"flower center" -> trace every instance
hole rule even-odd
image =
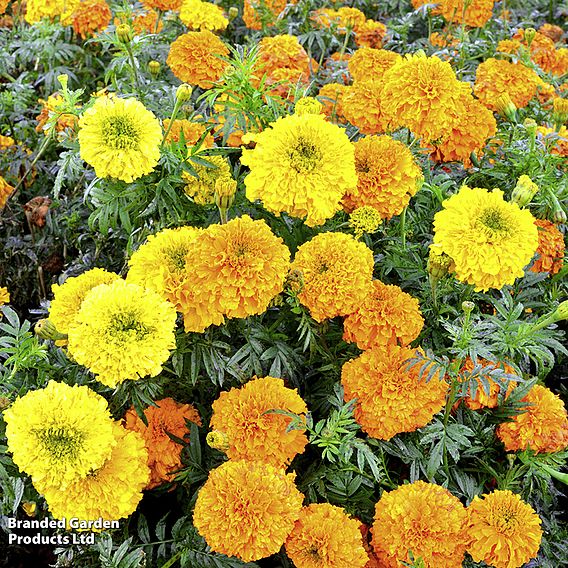
[[[78,454],[83,442],[83,434],[73,429],[58,427],[50,427],[45,429],[36,430],[35,434],[40,442],[43,446],[48,454],[55,460],[73,460]]]
[[[171,266],[178,272],[184,271],[186,266],[186,260],[187,250],[184,248],[178,248],[176,249],[171,249],[167,252],[167,256]]]
[[[133,339],[139,340],[142,339],[152,331],[149,328],[138,320],[135,313],[124,313],[120,314],[116,314],[109,328],[109,333],[115,340],[122,341],[129,341]]]
[[[501,232],[508,232],[508,225],[505,218],[503,217],[502,212],[498,209],[486,209],[482,214],[478,220],[486,227],[494,231]]]
[[[313,143],[300,137],[295,148],[291,151],[289,155],[291,167],[300,173],[308,173],[314,170],[321,159],[322,155],[318,148]]]
[[[137,129],[129,118],[122,116],[114,116],[108,118],[103,127],[103,133],[105,144],[116,150],[121,150],[134,148],[138,146],[139,136]]]

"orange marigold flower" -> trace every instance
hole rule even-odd
[[[329,28],[333,26],[337,27],[338,31],[342,33],[346,33],[347,29],[356,30],[366,22],[366,18],[363,12],[355,8],[347,7],[343,7],[337,10],[324,8],[316,10],[311,14],[311,18],[317,26]]]
[[[346,317],[344,321],[344,341],[355,342],[360,349],[365,350],[378,346],[390,344],[406,346],[419,336],[424,323],[417,300],[394,285],[387,285],[378,280],[374,280],[372,288],[363,302],[356,311]]]
[[[395,140],[388,136],[368,136],[355,142],[355,167],[358,178],[357,187],[345,195],[343,202],[345,209],[350,212],[357,207],[370,206],[380,212],[382,219],[389,219],[393,216],[401,213],[408,204],[410,199],[418,190],[422,181],[422,171],[415,161],[410,150],[401,142]]]
[[[359,530],[360,522],[348,516],[343,509],[327,503],[313,504],[303,508],[293,530],[286,541],[285,548],[287,554],[297,568],[363,568],[369,559],[362,544],[361,534]]]
[[[160,33],[163,28],[163,23],[160,19],[158,23],[158,13],[153,10],[148,10],[150,11],[136,15],[131,23],[135,33],[139,35],[145,33]]]
[[[443,138],[455,122],[455,116],[464,113],[463,104],[464,93],[470,92],[469,86],[457,80],[456,76],[450,64],[436,57],[427,57],[422,53],[405,56],[385,73],[381,97],[381,110],[392,128],[407,127],[417,136],[429,141],[433,141]]]
[[[456,46],[460,41],[451,34],[452,33],[446,32],[434,32],[430,34],[429,39],[432,46],[444,48],[447,47],[452,47]]]
[[[560,77],[568,73],[568,48],[561,48],[556,51],[556,60],[554,66],[551,70],[551,73],[556,76]]]
[[[565,250],[564,236],[558,229],[555,224],[547,220],[538,219],[534,221],[538,228],[538,239],[537,258],[530,269],[534,272],[547,272],[552,275],[557,273],[562,269]]]
[[[462,23],[470,27],[479,28],[484,26],[491,18],[495,0],[442,0],[440,4],[440,10],[442,15],[448,22],[461,24]]]
[[[483,495],[483,499],[476,496],[467,508],[468,518],[468,525],[467,532],[469,539],[467,550],[475,562],[484,562],[496,568],[518,568],[537,556],[542,536],[541,519],[530,505],[521,500],[520,496],[508,490],[497,490],[491,493]]]
[[[431,13],[436,15],[441,13],[440,3],[432,2],[432,0],[411,0],[411,3],[414,9],[418,9],[425,5],[429,5],[432,6],[428,9],[432,12]]]
[[[538,32],[543,35],[551,39],[555,42],[560,42],[564,34],[564,30],[560,27],[549,23],[545,23],[539,28]]]
[[[263,26],[271,27],[280,16],[288,4],[287,0],[244,0],[243,19],[248,28],[254,30],[261,30]],[[294,5],[295,1],[290,2]]]
[[[557,133],[553,128],[549,128],[545,126],[539,126],[537,129],[538,136],[543,139],[543,141],[547,146],[552,154],[555,154],[561,156],[568,156],[568,128],[563,125]]]
[[[71,17],[72,19],[72,26],[75,32],[84,39],[93,35],[98,32],[103,30],[110,24],[112,17],[112,12],[105,0],[83,0],[73,13]]]
[[[200,426],[201,420],[197,411],[191,404],[181,404],[170,398],[166,398],[156,401],[156,406],[150,406],[144,411],[148,424],[144,423],[133,408],[129,409],[124,417],[125,427],[129,430],[138,432],[143,436],[148,453],[148,465],[151,471],[149,482],[145,489],[152,489],[165,482],[172,481],[175,472],[181,468],[181,456],[182,446],[171,439],[168,433],[180,439],[189,435],[186,419]]]
[[[200,139],[205,133],[207,129],[205,124],[184,119],[175,119],[172,125],[165,142],[181,142],[182,134],[187,146],[191,147],[197,144]],[[210,148],[214,145],[214,140],[211,134],[207,133],[202,141],[200,148],[203,149]],[[163,119],[163,130],[167,132],[170,125],[170,119]]]
[[[230,460],[210,472],[208,480],[199,491],[195,506],[193,518],[194,525],[213,551],[237,557],[247,562],[258,560],[278,552],[293,528],[301,513],[303,497],[294,484],[294,474],[285,474],[283,469],[259,462],[236,461]]]
[[[213,83],[220,80],[227,66],[226,62],[221,59],[229,54],[228,48],[218,37],[208,30],[204,30],[197,32],[189,32],[178,37],[171,45],[167,63],[176,77],[181,81],[207,89],[212,87]]]
[[[4,14],[8,5],[10,0],[0,0],[0,14]]]
[[[534,71],[519,63],[513,63],[503,60],[490,58],[478,65],[474,87],[474,93],[485,106],[493,111],[497,110],[496,101],[500,95],[507,93],[517,108],[524,108],[537,93],[538,77]]]
[[[0,212],[4,208],[9,198],[14,190],[14,187],[9,184],[1,175],[0,177]]]
[[[303,276],[303,286],[298,296],[301,303],[309,309],[312,317],[319,322],[325,319],[352,313],[365,298],[371,286],[374,261],[372,251],[364,244],[356,240],[353,236],[342,233],[327,232],[319,234],[299,247],[290,270],[299,270]]]
[[[47,100],[39,99],[39,102],[43,105],[40,113],[36,118],[37,122],[36,131],[41,132],[48,121],[51,115],[57,113],[57,108],[64,103],[62,95],[55,93],[57,94],[50,95]],[[58,133],[68,128],[73,129],[76,125],[78,120],[77,116],[70,114],[61,114],[58,118],[55,129]]]
[[[322,86],[318,94],[317,98],[323,105],[323,111],[328,118],[333,122],[341,124],[345,123],[343,104],[343,95],[349,90],[348,86],[337,83],[329,83]]]
[[[381,83],[366,82],[355,82],[353,85],[346,88],[342,96],[343,113],[348,122],[357,127],[362,134],[374,134],[386,132],[388,124],[382,109],[383,100],[382,96]]]
[[[362,24],[358,26],[355,31],[355,44],[360,47],[381,48],[387,31],[386,27],[383,23],[369,19]]]
[[[357,399],[354,416],[364,431],[374,438],[388,440],[397,434],[404,432],[411,432],[428,424],[436,413],[444,407],[448,386],[444,379],[437,373],[428,382],[419,376],[421,365],[408,366],[407,361],[415,356],[415,350],[390,344],[379,345],[365,352],[357,358],[344,364],[341,381],[345,390],[345,401]]]
[[[415,559],[421,558],[425,568],[461,568],[465,552],[467,537],[465,530],[467,523],[467,512],[461,502],[446,489],[437,485],[420,481],[401,486],[394,491],[384,492],[375,509],[375,519],[371,531],[373,535],[372,545],[384,568],[400,568],[402,562],[410,562],[411,551]]]
[[[373,81],[374,83],[381,81],[385,72],[402,58],[399,54],[391,51],[366,47],[362,47],[356,51],[349,60],[348,65],[349,73],[355,82]]]
[[[145,7],[164,12],[170,10],[176,11],[180,9],[183,0],[144,0],[142,2]]]
[[[534,385],[522,401],[530,404],[523,413],[514,416],[512,421],[501,424],[497,429],[497,435],[504,444],[507,451],[519,451],[530,449],[537,453],[549,453],[564,450],[568,445],[568,419],[566,409],[561,399],[546,387],[539,385]]]
[[[557,54],[554,41],[545,35],[538,32],[536,32],[529,46],[527,41],[525,38],[525,29],[519,29],[513,36],[513,40],[517,40],[529,50],[532,61],[540,67],[544,72],[551,72],[555,67]]]
[[[278,467],[287,466],[296,455],[303,452],[307,442],[304,432],[295,429],[286,431],[291,421],[290,417],[269,411],[280,410],[301,414],[307,413],[307,406],[295,389],[285,388],[283,379],[270,377],[260,378],[254,377],[241,388],[233,388],[227,392],[222,392],[212,406],[211,428],[227,435],[229,447],[226,452],[230,459],[251,461],[258,460]]]

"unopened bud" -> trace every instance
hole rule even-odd
[[[121,43],[128,44],[132,41],[133,37],[133,33],[131,27],[127,24],[121,24],[116,27],[116,35],[118,39]]]
[[[231,6],[229,9],[228,13],[228,17],[229,21],[233,21],[238,15],[239,12],[237,7],[235,6]]]
[[[237,187],[237,182],[232,178],[228,176],[224,176],[217,179],[215,183],[215,203],[220,210],[228,210],[233,204]]]
[[[471,313],[475,307],[475,305],[473,302],[469,301],[466,301],[462,302],[462,309],[463,311],[466,315]]]
[[[64,92],[67,91],[68,87],[68,75],[66,74],[60,74],[57,78],[61,85]]]
[[[558,131],[562,126],[562,125],[568,122],[568,99],[558,97],[553,99],[553,121]]]
[[[524,32],[524,38],[527,44],[527,47],[531,48],[530,47],[537,33],[535,29],[531,27],[532,28],[526,28]]]
[[[39,338],[46,339],[57,340],[66,338],[67,336],[57,331],[57,330],[53,323],[48,319],[40,319],[36,324],[34,328],[34,332]]]
[[[323,105],[316,99],[312,97],[302,97],[295,103],[294,114],[300,116],[307,114],[313,114],[317,115],[322,113]]]
[[[535,120],[531,118],[528,118],[524,120],[523,125],[527,131],[529,135],[533,136],[537,133],[536,132],[538,126]]]
[[[559,224],[566,224],[567,220],[567,216],[566,213],[562,207],[558,202],[553,212],[552,219],[554,223]]]
[[[495,106],[498,113],[512,122],[516,122],[516,112],[517,108],[511,99],[509,93],[504,93],[499,95],[495,101]]]
[[[294,293],[298,293],[303,286],[304,280],[302,271],[298,269],[294,269],[289,271],[285,281],[285,288],[287,288]]]
[[[191,98],[192,92],[192,88],[188,83],[183,83],[177,88],[176,93],[176,100],[181,103],[189,101]]]
[[[148,64],[148,69],[153,78],[157,78],[159,74],[161,69],[161,63],[155,60],[151,60]]]
[[[522,208],[529,204],[539,190],[538,185],[531,180],[529,176],[525,175],[519,176],[519,178],[511,196],[511,202],[515,203]]]
[[[431,277],[438,281],[449,273],[452,265],[452,260],[442,249],[441,245],[437,244],[431,244],[429,250],[429,255],[427,265],[427,269]]]
[[[35,517],[37,506],[35,502],[27,501],[22,503],[22,507],[24,511],[28,517]]]
[[[226,433],[219,431],[215,430],[208,433],[206,437],[206,441],[209,446],[220,451],[225,452],[230,448],[228,437]]]
[[[566,301],[561,302],[558,306],[553,314],[554,318],[555,316],[555,321],[559,321],[568,319],[568,300],[564,300]]]

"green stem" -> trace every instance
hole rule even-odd
[[[156,22],[156,25],[154,30],[154,34],[157,34],[158,32],[159,25],[162,17],[162,10],[158,9],[158,14]]]
[[[401,215],[400,221],[401,235],[401,239],[403,250],[406,250],[406,216],[407,208],[405,207],[402,212]]]
[[[139,95],[142,99],[142,95],[140,87],[140,82],[136,64],[134,56],[131,47],[130,43],[126,43],[126,47],[128,54],[132,71],[133,79],[133,88]]]
[[[169,559],[166,563],[162,565],[162,568],[169,568],[173,566],[181,557],[182,553],[182,551],[178,551],[174,556]]]
[[[172,128],[174,121],[176,118],[178,114],[182,104],[182,102],[176,97],[175,103],[169,123],[168,127],[166,131],[162,142],[162,146],[163,146]]]

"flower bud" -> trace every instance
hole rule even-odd
[[[36,513],[37,505],[35,502],[30,501],[26,501],[22,503],[22,507],[24,511],[28,517],[35,517]]]
[[[229,9],[228,13],[228,17],[229,21],[233,21],[238,15],[238,8],[235,6],[231,6]]]
[[[118,39],[121,43],[128,44],[132,41],[133,37],[133,33],[131,27],[127,24],[121,24],[116,27],[116,35]]]
[[[230,177],[226,176],[217,179],[215,183],[215,202],[218,208],[225,211],[229,209],[233,204],[237,187],[237,182]]]
[[[148,69],[150,73],[154,79],[158,77],[159,74],[161,69],[161,65],[158,61],[154,60],[151,60],[148,64]]]
[[[557,130],[560,130],[563,124],[568,122],[568,99],[557,97],[553,101],[553,115],[552,117],[555,124]]]
[[[529,135],[533,136],[536,134],[537,126],[538,126],[535,120],[531,118],[528,118],[524,120],[523,125]]]
[[[45,318],[46,319],[40,319],[36,324],[34,328],[34,333],[42,339],[46,339],[57,340],[62,339],[67,337],[67,336],[58,332],[53,323],[49,319]]]
[[[192,93],[192,88],[188,83],[183,83],[177,88],[176,93],[176,99],[179,103],[183,103],[189,101],[191,97]]]
[[[495,101],[495,106],[498,113],[512,122],[516,122],[516,112],[517,108],[511,99],[509,93],[503,93],[499,95]]]
[[[295,103],[294,114],[301,116],[307,114],[322,114],[323,105],[316,99],[312,97],[302,97]]]
[[[475,306],[475,304],[473,302],[469,301],[465,301],[463,302],[462,303],[462,309],[463,311],[466,315],[471,313],[473,310]]]
[[[61,85],[64,92],[67,91],[68,87],[68,75],[66,74],[59,74],[57,78]]]
[[[206,437],[206,441],[209,446],[220,451],[225,452],[230,448],[228,437],[226,433],[219,431],[215,430],[208,433]]]
[[[564,300],[566,301],[561,302],[558,306],[553,314],[554,318],[555,316],[555,321],[565,320],[568,319],[568,300]]]
[[[527,47],[531,48],[530,47],[537,33],[535,29],[531,27],[532,28],[526,28],[524,32],[524,38],[527,44]]]
[[[437,244],[431,244],[429,250],[429,255],[427,265],[427,269],[431,277],[438,281],[450,272],[452,264],[452,260],[442,249],[441,245]]]
[[[554,223],[559,224],[566,224],[567,220],[567,216],[566,213],[562,207],[559,203],[556,203],[556,206],[553,212],[552,219]]]
[[[539,190],[538,185],[531,180],[529,176],[525,175],[519,176],[519,178],[511,196],[511,202],[515,203],[522,208],[529,204]]]

